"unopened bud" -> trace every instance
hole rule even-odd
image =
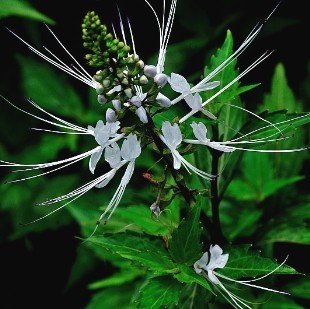
[[[130,88],[126,88],[124,91],[125,95],[130,99],[133,95],[132,89]]]
[[[96,89],[95,87],[97,94],[100,94],[98,95],[102,94],[104,91],[104,87],[100,84],[99,83],[96,85]]]
[[[142,75],[139,80],[140,83],[144,85],[146,85],[148,82],[148,78],[144,75]]]
[[[153,65],[145,65],[144,68],[144,73],[147,77],[154,78],[156,75],[157,74],[157,70],[155,66]]]
[[[162,107],[166,107],[166,108],[171,106],[171,102],[169,98],[160,93],[159,92],[156,98],[156,99],[158,102]]]
[[[108,88],[109,87],[111,83],[110,80],[106,79],[102,81],[102,85],[106,88]]]
[[[144,67],[144,62],[141,60],[140,59],[137,63],[137,66],[141,68],[142,70]]]
[[[117,118],[116,114],[114,110],[110,108],[108,108],[106,112],[106,120],[109,124],[110,123],[116,122]]]
[[[156,76],[154,78],[155,83],[160,87],[166,86],[164,85],[167,83],[168,79],[167,75],[162,73],[158,73],[160,74],[156,74]]]
[[[97,99],[100,104],[104,104],[108,101],[107,100],[105,96],[101,94],[102,95],[98,95]]]
[[[116,111],[122,110],[121,109],[121,101],[116,99],[114,99],[113,101],[112,99],[112,104]]]

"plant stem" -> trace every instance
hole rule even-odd
[[[165,162],[173,177],[176,184],[185,200],[188,205],[189,205],[191,209],[196,202],[196,201],[190,189],[181,181],[179,176],[179,172],[174,169],[173,164],[171,158],[164,154],[164,148],[163,144],[161,140],[155,131],[155,126],[151,118],[148,113],[148,125],[149,131],[151,135],[156,146],[160,152]],[[202,210],[201,213],[201,221],[204,226],[209,233],[212,234],[212,224],[210,219],[206,215]]]
[[[212,239],[214,243],[221,245],[225,244],[227,241],[224,236],[222,230],[220,220],[220,215],[219,208],[220,204],[219,187],[219,178],[217,177],[211,181],[211,187],[210,185],[211,195],[212,220],[212,225],[213,235]],[[222,153],[216,150],[211,150],[212,160],[211,174],[217,176],[218,172],[219,160]],[[218,130],[215,129],[213,133],[213,138],[218,141]]]

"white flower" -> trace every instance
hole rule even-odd
[[[265,143],[279,141],[287,138],[283,137],[274,139],[271,139],[272,136],[278,134],[278,132],[263,138],[258,139],[254,139],[242,140],[261,130],[265,129],[269,127],[274,127],[277,125],[282,124],[290,120],[272,124],[250,132],[232,140],[228,141],[219,142],[211,141],[207,138],[206,133],[207,135],[207,130],[206,126],[202,123],[198,123],[192,122],[191,126],[192,126],[194,134],[197,140],[186,139],[182,140],[187,143],[194,144],[198,144],[205,145],[216,150],[224,152],[232,152],[236,150],[255,152],[291,152],[302,151],[308,148],[307,147],[303,148],[295,149],[284,149],[280,150],[274,149],[255,149],[239,147],[234,146],[240,144],[245,144],[252,145]],[[300,117],[305,117],[304,115]]]
[[[194,263],[194,269],[197,274],[201,275],[207,279],[213,286],[234,308],[247,308],[251,309],[252,308],[246,304],[249,302],[236,295],[227,289],[224,285],[219,279],[220,278],[233,282],[252,287],[277,293],[284,294],[288,294],[288,293],[279,291],[256,285],[249,283],[251,282],[260,280],[268,276],[274,272],[282,266],[286,261],[286,259],[279,265],[274,269],[265,275],[251,280],[235,280],[220,274],[214,270],[217,269],[221,269],[225,267],[229,258],[229,254],[223,254],[223,251],[221,247],[217,245],[211,245],[209,251],[204,253],[202,257]]]
[[[210,112],[206,110],[202,107],[202,100],[201,96],[197,93],[196,93],[193,95],[189,94],[184,98],[186,102],[191,109],[196,112],[200,110],[203,114],[212,119],[216,119],[216,117]]]
[[[163,135],[159,135],[161,139],[170,150],[173,157],[173,163],[174,169],[179,170],[182,164],[188,172],[191,170],[201,177],[210,180],[214,178],[214,176],[207,173],[197,168],[184,159],[181,155],[177,150],[177,147],[181,144],[182,140],[182,135],[179,127],[176,123],[172,126],[169,121],[165,121],[162,125],[162,131]]]

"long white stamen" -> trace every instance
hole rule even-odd
[[[267,125],[267,126],[262,127],[245,134],[243,136],[236,138],[230,141],[236,141],[241,139],[252,134],[265,129],[269,127],[271,127],[271,125]],[[310,113],[308,113],[308,114],[291,119],[279,122],[274,124],[274,125],[278,125],[293,121],[301,118],[308,117],[310,116]],[[269,136],[270,137],[274,135],[279,133],[276,133]],[[288,126],[289,128],[289,125]]]
[[[31,179],[39,177],[44,175],[49,174],[58,170],[62,169],[79,161],[85,158],[86,157],[83,157],[79,158],[66,164],[56,168],[49,171],[45,172],[35,175],[19,179],[5,182],[8,184],[11,183],[20,182],[22,181]],[[26,171],[24,170],[18,170],[21,171]],[[33,170],[35,169],[30,169]],[[15,172],[17,172],[16,170]]]
[[[98,180],[95,182],[93,182],[93,185],[89,186],[78,195],[71,200],[47,214],[37,219],[22,225],[28,225],[39,221],[45,218],[62,209],[69,204],[83,195],[91,189],[96,186],[96,184],[100,183],[99,178],[101,181],[102,176],[96,179]]]
[[[264,290],[277,293],[288,295],[290,295],[289,293],[276,290],[275,290],[268,288],[252,284],[248,283],[245,281],[238,281],[222,275],[214,271],[214,275],[215,273],[217,277],[218,276],[229,281],[235,282],[248,286],[253,287]]]
[[[97,146],[97,147],[91,150],[73,157],[62,160],[52,162],[48,163],[36,164],[20,164],[12,162],[9,162],[1,160],[0,161],[1,162],[6,164],[0,165],[0,166],[4,166],[21,167],[30,167],[33,169],[41,168],[45,168],[58,165],[61,164],[73,161],[80,158],[84,158],[89,156],[98,151],[101,149],[101,146]]]
[[[48,112],[35,103],[33,100],[29,99],[27,99],[28,102],[41,111],[51,117],[67,126],[71,128],[71,130],[75,130],[87,133],[88,131],[88,129],[78,126],[62,119]]]
[[[151,9],[156,19],[158,25],[160,36],[160,46],[162,46],[162,30],[158,16],[156,12],[149,2],[146,0],[144,0]]]
[[[42,109],[42,111],[43,111],[52,117],[58,120],[63,123],[68,123],[68,126],[66,125],[59,124],[48,120],[40,117],[24,110],[15,105],[7,99],[0,94],[0,97],[3,99],[12,106],[18,110],[24,113],[42,121],[53,125],[71,130],[79,130],[85,132],[85,129],[72,125],[74,124],[69,124],[69,123],[57,117],[50,114]],[[30,103],[37,107],[31,100],[28,100]],[[74,128],[75,127],[77,128]]]
[[[120,26],[123,39],[124,43],[127,45],[125,34],[124,28],[121,15],[119,8],[118,6],[117,8],[118,12],[120,21]]]
[[[91,80],[92,78],[92,77],[80,64],[66,48],[60,41],[51,29],[45,24],[45,25],[50,32],[54,37],[56,40],[65,51],[73,60]]]
[[[128,17],[127,20],[128,26],[129,28],[130,34],[132,45],[133,50],[134,54],[138,54],[136,52],[134,39],[131,25]]]
[[[246,69],[240,74],[216,93],[203,103],[202,102],[202,107],[203,107],[211,101],[222,93],[240,79],[249,72],[255,67],[269,56],[270,56],[271,53],[268,53],[266,52],[261,56],[253,63]],[[197,112],[197,110],[193,110],[179,120],[179,123],[181,123],[185,121]]]
[[[60,59],[46,47],[44,45],[43,47],[44,49],[55,58],[58,62],[62,64],[64,68],[66,68],[68,71],[68,73],[71,72],[76,75],[77,78],[82,78],[80,79],[86,83],[93,84],[93,82],[91,78],[82,71],[77,68],[73,65],[71,65],[78,73],[78,74],[73,70],[65,63]]]
[[[34,127],[29,129],[36,131],[41,131],[60,134],[79,135],[89,135],[89,133],[87,132],[67,132],[61,131],[51,130],[39,128],[36,128]]]

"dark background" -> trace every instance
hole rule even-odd
[[[1,249],[0,279],[2,287],[0,293],[2,308],[84,308],[89,301],[92,292],[86,289],[88,283],[110,273],[111,270],[103,265],[98,265],[98,271],[91,273],[69,290],[65,291],[66,283],[80,243],[74,236],[79,234],[79,227],[75,222],[68,226],[52,231],[29,235],[13,242],[0,241]],[[274,54],[242,80],[246,83],[262,83],[262,85],[244,96],[244,100],[259,103],[262,99],[261,94],[268,91],[275,65],[279,62],[284,62],[289,83],[297,97],[309,89],[304,84],[308,72],[310,51],[309,36],[310,25],[307,1],[286,0],[282,2],[272,18],[255,41],[241,57],[238,63],[241,68],[247,66],[266,50],[274,50]],[[84,52],[80,36],[80,24],[87,11],[94,10],[99,14],[103,22],[116,24],[118,20],[117,3],[124,18],[129,17],[133,28],[137,50],[145,60],[158,50],[158,35],[155,21],[151,12],[143,0],[123,1],[78,0],[70,2],[30,0],[31,5],[57,22],[53,29],[60,39],[78,59],[83,59]],[[211,30],[235,15],[228,27],[233,33],[236,45],[240,44],[257,22],[269,14],[277,1],[241,1],[219,0],[215,1],[179,0],[175,22],[170,43],[177,42],[191,37],[196,34],[184,27],[188,19],[198,16],[199,10],[207,12],[210,27],[207,35],[212,36]],[[1,93],[8,96],[13,100],[24,98],[18,86],[18,75],[19,69],[14,58],[16,51],[26,55],[31,52],[3,28],[1,32]],[[2,25],[9,27],[31,42],[37,41],[47,45],[54,44],[43,24],[15,17],[1,20]],[[305,246],[295,245],[294,251],[296,255],[289,260],[289,265],[303,272],[308,272],[309,255]],[[195,57],[188,69],[189,74],[203,67],[203,59],[208,50],[203,50],[200,57]],[[8,214],[1,212],[1,236],[10,228]],[[225,36],[225,31],[210,42],[209,50],[213,50],[222,44]],[[83,96],[87,97],[87,87],[72,79],[73,84]],[[274,31],[278,24],[288,20],[293,22],[282,30]],[[286,250],[286,245],[278,245],[280,258]],[[36,29],[36,38],[30,37],[29,28]],[[1,134],[10,134],[14,139],[14,132],[2,132]],[[305,109],[309,108],[309,102],[305,102]],[[32,207],[30,204],[22,207]]]

